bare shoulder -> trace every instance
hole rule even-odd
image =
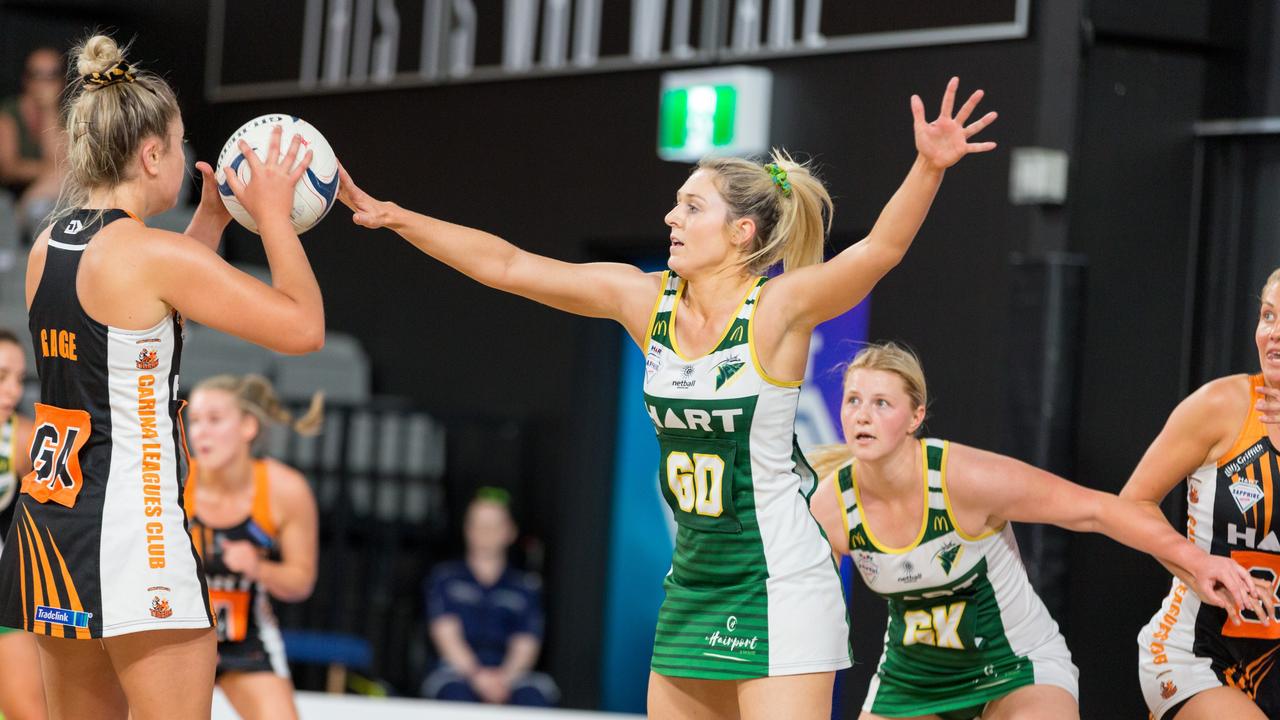
[[[945,481],[949,491],[953,492],[958,489],[965,489],[972,478],[985,475],[987,471],[991,469],[993,453],[952,441],[948,441],[944,467],[943,468]]]
[[[121,220],[112,223],[99,232],[86,252],[86,260],[96,257],[110,262],[123,256],[139,259],[167,260],[174,253],[185,253],[208,248],[192,238],[172,231],[148,227],[140,223]]]
[[[264,461],[267,465],[268,481],[272,500],[296,501],[300,498],[311,498],[312,494],[310,486],[304,475],[296,469],[275,459],[269,458]]]
[[[1238,374],[1212,380],[1199,388],[1181,402],[1171,414],[1168,426],[1175,434],[1198,438],[1213,446],[1212,454],[1219,454],[1228,450],[1248,416],[1253,400],[1251,396],[1249,375]]]
[[[769,279],[761,289],[758,300],[759,306],[758,312],[764,312],[764,308],[780,302],[777,298],[784,299],[790,290],[790,286],[799,281],[803,281],[804,271],[809,268],[800,268],[782,273]]]
[[[309,516],[314,517],[316,513],[316,505],[313,493],[305,476],[293,467],[273,459],[265,459],[267,466],[268,489],[271,513],[278,525],[283,526],[295,518],[304,519]]]
[[[660,291],[663,277],[666,271],[655,271],[647,272],[633,266],[629,266],[635,271],[630,274],[636,292],[654,296]]]
[[[131,220],[119,220],[111,223],[98,232],[85,250],[81,262],[82,278],[78,283],[82,293],[86,287],[100,289],[105,292],[117,290],[121,286],[136,286],[141,283],[150,286],[149,279],[170,265],[176,253],[192,251],[199,244],[191,239],[173,232],[151,228]]]
[[[1025,463],[1002,454],[948,441],[944,470],[944,477],[948,492],[954,503],[957,496],[962,498],[969,494],[983,490],[991,483],[1007,481],[1009,475],[1016,473]]]
[[[651,271],[647,272],[635,266],[623,265],[622,267],[629,268],[625,271],[628,292],[651,303],[661,290],[662,282],[665,271]]]
[[[663,271],[646,272],[637,267],[619,263],[617,274],[619,281],[615,287],[621,289],[620,298],[620,316],[623,326],[636,344],[643,349],[647,343],[645,336],[651,316],[657,307],[664,275]]]
[[[1251,403],[1250,390],[1250,376],[1246,374],[1237,374],[1215,379],[1203,385],[1186,398],[1180,405],[1190,411],[1212,416],[1220,416],[1224,414],[1236,414],[1240,416],[1247,414]]]

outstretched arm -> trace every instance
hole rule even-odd
[[[377,200],[359,188],[342,168],[339,199],[353,211],[353,222],[368,228],[389,228],[423,252],[485,285],[524,297],[554,308],[579,315],[612,319],[622,324],[638,344],[642,345],[651,309],[658,290],[658,275],[644,272],[633,266],[617,263],[568,263],[524,251],[503,239],[487,232],[446,222],[404,209],[394,203]]]
[[[846,312],[864,298],[881,278],[902,260],[926,217],[946,170],[968,154],[991,151],[997,145],[993,142],[970,142],[971,138],[995,120],[998,114],[990,112],[966,126],[983,95],[982,89],[975,91],[953,117],[953,108],[959,80],[953,77],[947,85],[937,120],[926,122],[922,100],[914,94],[911,99],[917,157],[905,180],[886,205],[868,236],[825,263],[786,273],[771,283],[774,297],[785,296],[785,301],[772,303],[784,313],[784,326],[791,329],[807,330],[826,320]]]
[[[1192,580],[1191,585],[1204,602],[1230,608],[1250,608],[1263,615],[1250,574],[1229,558],[1209,555],[1174,530],[1163,516],[1156,517],[1141,511],[1133,501],[1081,486],[1045,471],[1008,457],[952,443],[949,455],[948,476],[954,502],[987,514],[990,528],[1007,521],[1055,524],[1073,531],[1102,533],[1121,543],[1151,555],[1164,563],[1183,569]]]

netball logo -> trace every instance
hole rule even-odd
[[[673,388],[682,389],[689,389],[694,387],[697,383],[697,379],[693,377],[695,373],[696,369],[693,365],[688,365],[680,368],[680,378],[673,380],[671,384]]]
[[[922,578],[922,573],[917,572],[913,564],[909,561],[905,561],[901,566],[903,574],[897,578],[898,583],[909,584],[917,581]]]

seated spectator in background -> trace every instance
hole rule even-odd
[[[28,238],[33,238],[56,203],[63,174],[58,158],[64,154],[65,133],[60,121],[59,103],[65,84],[65,69],[61,53],[52,47],[41,47],[31,52],[26,59],[19,95],[0,101],[0,182],[16,196],[18,204],[18,217],[22,234]]]
[[[543,627],[539,579],[534,575],[508,566],[508,550],[517,538],[517,529],[511,514],[507,492],[497,488],[482,488],[468,507],[464,525],[466,560],[440,564],[434,569],[425,586],[430,633],[442,661],[423,683],[422,694],[434,699],[532,706],[551,706],[558,700],[558,688],[548,675],[532,672],[540,651]]]

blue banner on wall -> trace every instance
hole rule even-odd
[[[658,475],[658,447],[653,426],[643,404],[644,356],[624,332],[618,334],[623,346],[619,386],[619,407],[610,528],[609,559],[602,644],[602,710],[644,713],[649,668],[658,611],[663,599],[662,581],[670,567],[675,523],[660,491]],[[869,297],[853,310],[816,328],[797,412],[796,429],[802,448],[840,441],[839,410],[842,391],[841,365],[848,361],[867,337],[870,303]]]

